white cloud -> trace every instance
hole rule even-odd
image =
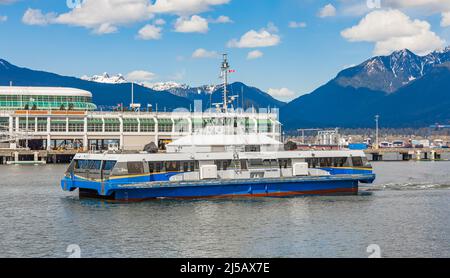
[[[209,51],[205,49],[201,48],[200,48],[196,50],[195,50],[192,55],[192,58],[217,58],[219,56],[217,52],[215,51]]]
[[[161,34],[162,28],[159,27],[154,25],[148,24],[146,25],[138,31],[138,38],[144,40],[157,40],[161,39],[162,35]]]
[[[389,8],[405,10],[414,14],[428,15],[437,13],[441,13],[450,11],[450,1],[446,0],[347,0],[341,1],[343,4],[342,13],[348,15],[357,16],[365,14],[375,9],[379,9],[381,8],[385,9]]]
[[[2,22],[6,22],[8,19],[8,17],[6,16],[0,16],[0,24]]]
[[[262,52],[258,50],[253,50],[255,51],[250,51],[247,56],[247,59],[250,60],[261,58],[264,55],[263,52]]]
[[[58,14],[54,13],[44,14],[39,10],[30,10],[36,12],[33,14],[27,13],[24,23],[35,25],[60,24],[83,27],[89,29],[98,34],[104,34],[116,32],[119,27],[142,21],[148,20],[153,18],[155,14],[176,14],[186,18],[192,14],[204,12],[209,10],[214,6],[226,4],[232,0],[137,0],[83,0],[78,8],[72,9],[66,13]],[[195,32],[206,32],[205,23],[199,22],[190,23],[180,19],[179,23],[183,25],[179,29],[189,32],[189,28],[193,28]],[[165,21],[161,19],[157,19],[153,25],[164,25]],[[228,17],[219,17],[219,23],[226,23]],[[1,0],[0,4],[12,2],[12,0]],[[201,25],[194,26],[196,23]]]
[[[154,22],[155,25],[160,25],[161,26],[166,24],[166,21],[165,20],[160,18],[161,19],[156,19]]]
[[[365,16],[357,25],[342,31],[341,35],[348,40],[352,42],[364,41],[369,42],[375,42],[375,47],[374,54],[379,55],[387,55],[394,51],[406,48],[418,54],[424,55],[436,49],[443,47],[445,43],[440,37],[430,30],[431,26],[427,21],[413,20],[399,10],[376,10]]]
[[[450,26],[450,12],[446,12],[442,14],[442,18],[441,25],[442,27],[446,27]]]
[[[154,73],[142,70],[138,70],[130,72],[126,75],[126,79],[130,81],[137,82],[142,82],[154,80],[156,78],[156,74],[154,74]]]
[[[209,29],[208,25],[208,21],[200,16],[196,15],[194,15],[189,18],[187,17],[180,17],[176,20],[175,25],[174,27],[176,32],[187,33],[207,33]]]
[[[381,3],[382,7],[401,8],[416,8],[425,9],[426,12],[435,12],[450,11],[450,1],[446,0],[382,0]]]
[[[150,7],[150,11],[154,13],[164,13],[175,14],[185,16],[196,14],[207,11],[213,6],[227,4],[232,0],[156,0],[154,4]]]
[[[289,100],[295,97],[296,95],[296,93],[292,91],[287,88],[271,88],[268,90],[268,94],[277,99],[284,100]]]
[[[239,40],[233,39],[227,43],[228,47],[245,48],[267,47],[274,46],[278,45],[281,41],[279,34],[275,34],[278,30],[275,25],[269,22],[267,28],[263,28],[258,31],[251,30],[244,34]]]
[[[84,27],[90,29],[99,34],[110,33],[117,31],[117,27],[140,21],[151,19],[153,16],[150,10],[151,3],[147,0],[84,0],[79,8],[72,9],[70,12],[61,14],[57,16],[53,23],[65,24]]]
[[[41,10],[37,9],[33,9],[29,8],[30,9],[27,9],[22,18],[22,22],[25,24],[30,25],[38,25],[43,26],[47,25],[51,23],[55,20],[56,14],[52,13],[43,14]]]
[[[187,72],[185,69],[183,69],[170,76],[169,79],[172,80],[178,80],[176,81],[184,80],[186,78]]]
[[[233,21],[227,16],[222,15],[220,16],[216,19],[209,20],[210,23],[233,23]]]
[[[108,23],[104,23],[100,25],[93,29],[93,32],[96,34],[109,34],[117,32],[117,27],[112,25]]]
[[[332,4],[328,4],[326,5],[320,9],[319,13],[319,17],[323,18],[328,17],[332,17],[336,15],[336,9]]]
[[[289,28],[304,28],[308,25],[304,22],[299,22],[291,21],[288,26],[289,26]]]

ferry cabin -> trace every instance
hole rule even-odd
[[[188,183],[192,185],[197,183],[220,182],[232,181],[244,185],[249,181],[260,181],[269,184],[273,181],[286,181],[301,177],[344,177],[357,176],[356,185],[360,182],[372,182],[374,178],[372,174],[372,168],[362,151],[303,151],[301,152],[287,152],[201,153],[192,154],[188,153],[131,154],[77,154],[67,170],[62,184],[63,189],[71,191],[80,188],[80,195],[102,197],[100,195],[113,197],[119,187],[123,188],[129,186],[138,187],[142,185],[149,186],[178,187],[182,183]]]

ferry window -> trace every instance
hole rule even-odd
[[[256,145],[248,145],[250,146],[245,146],[245,152],[260,152],[260,146]]]
[[[308,167],[311,168],[316,168],[318,166],[319,162],[317,158],[307,158],[306,161],[308,163]]]
[[[259,159],[250,159],[249,162],[249,167],[253,168],[256,167],[261,167],[265,164],[263,164],[263,160]]]
[[[334,158],[333,159],[333,167],[342,167],[346,166],[347,158],[345,157],[336,157]]]
[[[156,162],[154,163],[155,167],[155,169],[154,167],[156,173],[159,173],[164,171],[164,163],[162,162]]]
[[[183,172],[189,172],[189,163],[187,162],[183,162]]]
[[[320,167],[331,167],[332,165],[332,158],[321,158],[319,159]]]
[[[91,170],[99,170],[101,166],[101,161],[99,160],[91,160],[90,159],[88,168]]]
[[[232,160],[227,160],[223,161],[223,170],[228,170],[228,168],[233,168],[233,165]]]
[[[363,167],[370,168],[372,167],[370,163],[367,158],[368,157],[364,157],[362,158],[363,162]]]
[[[144,172],[144,166],[142,162],[127,162],[128,174],[143,174]]]
[[[276,167],[277,165],[277,160],[264,160],[263,163],[263,165],[270,168],[271,167]]]
[[[75,169],[88,169],[88,161],[86,160],[75,160]]]
[[[248,169],[248,165],[247,160],[240,160],[241,165],[241,169],[243,170],[247,170]]]
[[[111,171],[114,167],[116,163],[116,161],[104,161],[103,166],[103,170],[107,171]]]
[[[292,161],[291,159],[281,159],[277,162],[279,163],[279,167],[282,168],[287,169],[285,168],[291,167]]]
[[[170,161],[172,162],[167,162],[165,163],[165,167],[166,171],[171,172],[169,171],[176,172],[180,171],[180,162],[178,161]]]
[[[154,173],[155,171],[155,163],[154,162],[150,162],[148,163],[149,167],[149,173]]]
[[[76,160],[75,163],[75,169],[88,170],[99,170],[101,165],[101,160]]]
[[[363,161],[361,157],[352,157],[352,162],[354,167],[362,167],[363,165]]]

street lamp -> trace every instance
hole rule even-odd
[[[376,145],[375,149],[378,149],[379,147],[379,120],[380,116],[378,115],[375,116],[376,130]]]

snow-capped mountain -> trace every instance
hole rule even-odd
[[[181,84],[174,82],[171,81],[167,82],[161,82],[148,84],[147,86],[152,88],[153,90],[158,91],[168,91],[172,90],[183,89],[184,90],[189,88],[189,86],[185,84]]]
[[[209,94],[215,91],[219,87],[216,85],[206,85],[195,87],[185,84],[175,82],[171,81],[165,82],[158,82],[154,83],[144,82],[134,82],[141,86],[146,87],[155,91],[163,92],[164,91],[169,92],[175,95],[187,98],[191,98],[196,95],[201,94]],[[130,83],[122,74],[110,75],[106,72],[100,75],[95,75],[91,77],[85,75],[80,78],[83,80],[90,81],[100,83],[115,84]]]
[[[206,85],[195,87],[186,84],[182,84],[171,81],[167,82],[161,82],[149,84],[144,84],[144,86],[148,87],[156,91],[167,91],[175,95],[191,99],[198,95],[205,94],[210,94],[214,92],[218,87],[217,85]]]
[[[425,56],[419,56],[406,49],[395,52],[388,56],[380,56],[372,58],[355,67],[349,68],[339,73],[336,79],[339,84],[344,87],[349,86],[355,88],[366,88],[377,91],[383,91],[387,93],[392,93],[404,86],[417,79],[422,77],[428,73],[437,65],[450,61],[450,47],[433,52]]]
[[[97,82],[98,83],[117,84],[127,83],[128,82],[124,77],[122,74],[118,74],[110,76],[107,72],[102,73],[104,74],[99,75],[95,75],[91,77],[85,75],[80,78],[87,81]]]

